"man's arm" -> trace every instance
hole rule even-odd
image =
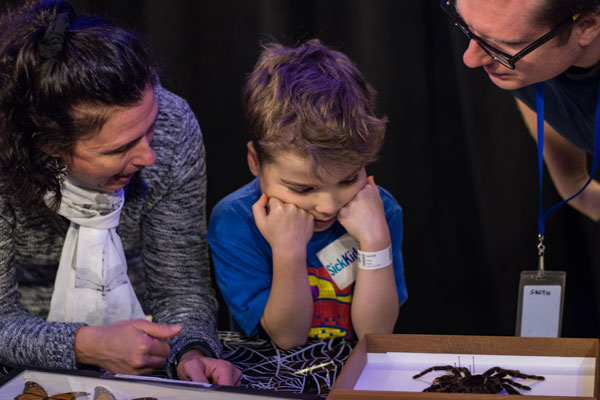
[[[544,160],[556,188],[563,199],[568,198],[579,190],[589,178],[586,162],[587,156],[585,151],[577,147],[562,136],[545,121],[544,126]],[[596,222],[600,220],[600,184],[594,179],[583,192],[568,203],[580,212]],[[517,105],[532,136],[537,142],[537,118],[536,113],[521,101],[516,99]]]

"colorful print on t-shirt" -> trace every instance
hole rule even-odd
[[[350,318],[352,295],[354,284],[350,285],[345,290],[340,290],[332,280],[325,268],[321,267],[320,268],[308,267],[308,275],[313,297],[313,304],[314,308],[312,324],[309,333],[309,338],[318,339],[325,339],[335,337],[342,337],[348,339],[354,339],[354,334]]]

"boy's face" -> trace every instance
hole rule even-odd
[[[269,197],[274,197],[286,203],[292,204],[312,215],[314,219],[314,232],[319,232],[328,229],[336,220],[338,211],[352,200],[359,191],[365,186],[367,178],[364,166],[360,166],[349,164],[331,164],[323,165],[321,171],[321,178],[314,176],[310,169],[310,164],[308,160],[291,152],[286,151],[276,154],[272,162],[260,165],[253,144],[248,142],[248,161],[251,172],[259,178],[262,192]]]

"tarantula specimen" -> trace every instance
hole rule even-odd
[[[445,366],[434,366],[429,368],[414,376],[413,379],[421,377],[433,371],[449,371],[450,373],[435,378],[430,386],[422,391],[427,392],[468,393],[482,393],[493,394],[500,393],[503,389],[509,394],[522,394],[514,388],[524,390],[531,390],[530,387],[513,381],[508,377],[537,380],[541,381],[546,379],[542,376],[524,374],[517,370],[509,370],[498,367],[493,367],[481,374],[472,374],[466,367],[456,367],[449,365]]]

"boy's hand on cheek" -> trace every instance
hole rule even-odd
[[[376,251],[381,250],[389,246],[391,242],[389,230],[385,216],[384,207],[377,187],[372,176],[369,176],[365,185],[348,204],[345,205],[338,213],[338,221],[343,225],[347,232],[359,242],[361,251]]]
[[[253,206],[253,214],[258,228],[272,248],[285,248],[290,249],[297,248],[304,252],[306,251],[306,246],[313,233],[314,225],[313,216],[305,211],[299,208],[295,204],[286,203],[274,197],[268,198],[264,193]],[[268,203],[268,213],[266,209]]]

